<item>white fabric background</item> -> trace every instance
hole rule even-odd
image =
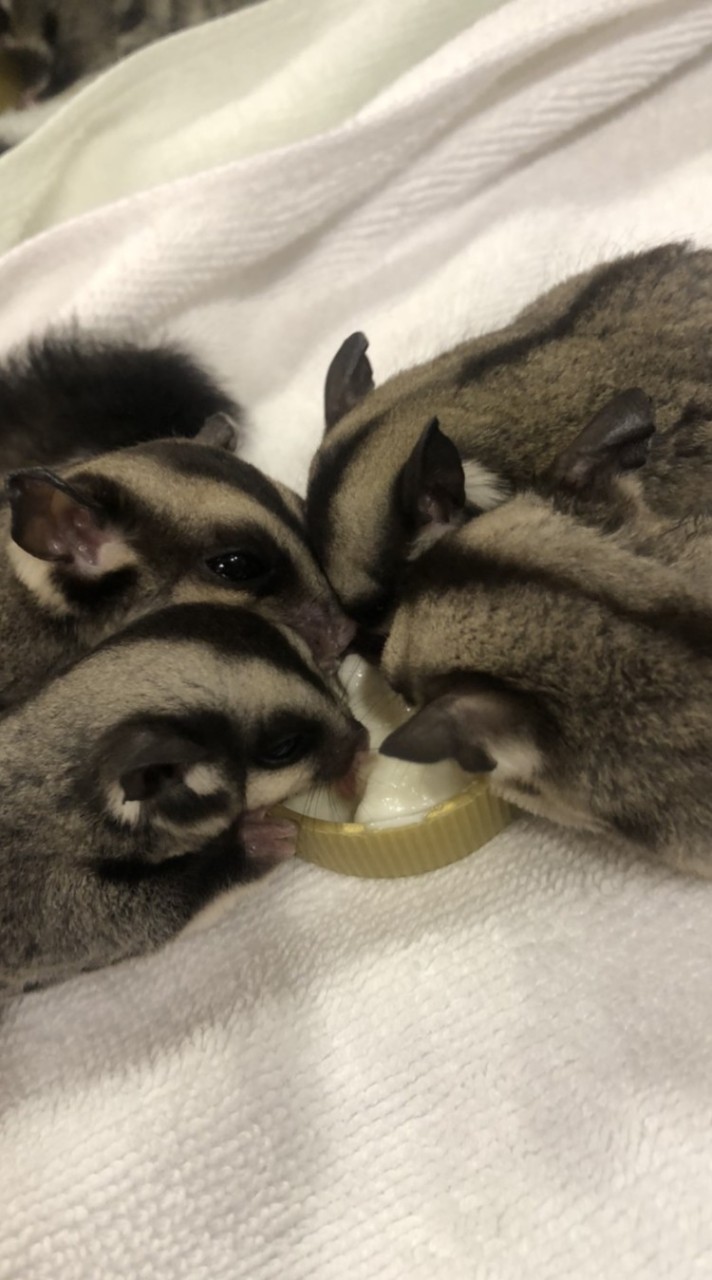
[[[711,887],[648,869],[538,824],[521,822],[472,859],[424,879],[362,884],[295,863],[249,893],[240,910],[205,935],[179,942],[156,958],[84,979],[14,1005],[0,1032],[0,1280],[96,1280],[101,1277],[279,1280],[416,1280],[708,1277],[712,1271]],[[414,56],[371,78],[379,31],[336,0],[319,0],[308,43],[298,21],[308,2],[297,0],[271,73],[288,121],[240,143],[241,158],[196,175],[196,159],[155,170],[163,178],[187,175],[55,226],[98,200],[86,167],[101,142],[92,107],[84,146],[73,135],[80,98],[41,133],[21,151],[0,162],[7,208],[0,239],[12,245],[22,229],[49,228],[0,259],[0,347],[73,315],[98,330],[183,337],[221,373],[249,409],[248,455],[271,472],[299,486],[321,429],[321,389],[327,362],[346,332],[365,328],[377,377],[502,320],[556,278],[622,250],[688,234],[710,244],[712,196],[712,8],[704,2],[511,0],[475,23],[472,5],[450,3],[447,32],[426,21],[429,5],[390,0],[390,32],[408,31]],[[126,136],[127,182],[110,166],[117,196],[147,185],[135,150],[138,120],[112,118],[107,154],[117,157]],[[344,54],[334,78],[304,81],[299,67],[326,36]],[[84,94],[85,105],[122,99],[123,76],[136,91],[138,58]],[[50,139],[69,165],[50,191],[41,170]],[[224,111],[243,121],[250,89]],[[176,53],[204,32],[176,38]]]

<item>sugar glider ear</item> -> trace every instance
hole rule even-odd
[[[13,541],[23,550],[37,559],[62,564],[84,577],[98,576],[110,567],[116,567],[116,555],[112,557],[114,563],[108,566],[102,553],[111,543],[116,551],[121,545],[117,532],[109,527],[107,514],[97,502],[51,471],[37,468],[12,473],[8,478],[7,485],[12,517],[11,534]]]
[[[362,332],[356,332],[345,340],[332,360],[326,376],[324,398],[326,433],[374,388],[373,371],[367,356],[368,340]]]
[[[416,530],[432,524],[448,525],[456,514],[464,509],[466,499],[464,470],[457,446],[440,430],[438,419],[434,418],[424,429],[401,474],[401,508],[408,522]]]
[[[493,771],[506,753],[508,762],[517,761],[519,778],[535,772],[539,756],[534,740],[535,715],[525,696],[506,690],[474,687],[465,684],[432,700],[386,738],[380,749],[384,755],[418,763],[432,763],[452,758],[466,771],[476,773]]]
[[[655,427],[652,401],[638,388],[619,393],[606,403],[569,445],[557,457],[552,468],[552,477],[556,483],[579,492],[597,480],[639,468],[646,462]]]
[[[200,430],[194,438],[195,442],[217,448],[235,452],[238,440],[238,428],[236,423],[227,413],[219,412],[208,418]]]
[[[118,783],[123,801],[143,801],[154,798],[183,782],[187,771],[193,766],[208,759],[205,748],[173,726],[154,722],[135,721],[125,724],[110,732],[100,751],[104,761],[104,775],[112,785]]]

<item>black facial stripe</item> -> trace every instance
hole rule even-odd
[[[516,363],[538,347],[570,335],[577,323],[587,311],[592,310],[603,300],[607,292],[617,286],[630,270],[630,258],[625,258],[614,262],[603,268],[577,295],[567,310],[538,329],[505,341],[482,353],[465,359],[457,380],[457,385],[461,388],[480,379],[494,368]],[[663,271],[669,268],[670,245],[663,245],[649,252],[636,256],[638,261],[654,264],[659,260]]]
[[[143,456],[155,457],[161,464],[181,475],[205,478],[238,490],[256,501],[290,529],[293,534],[306,546],[307,542],[305,529],[271,480],[255,467],[225,450],[219,450],[204,445],[178,441],[169,441],[142,446],[140,451]]]
[[[404,585],[403,600],[414,600],[425,589],[432,589],[436,595],[451,589],[466,589],[478,586],[494,591],[514,587],[538,586],[551,593],[591,601],[625,622],[659,632],[699,656],[712,654],[712,610],[691,607],[688,600],[671,598],[652,608],[630,606],[602,591],[588,589],[585,583],[534,565],[524,566],[471,549],[467,551],[449,546],[447,537],[418,561],[417,570]]]
[[[200,562],[224,549],[241,546],[243,540],[246,546],[265,551],[279,576],[270,583],[270,594],[289,585],[287,576],[297,579],[291,561],[268,530],[262,527],[252,518],[246,519],[236,510],[235,525],[217,525],[210,529],[211,546],[200,544],[193,538],[182,536],[180,526],[169,518],[162,518],[160,510],[154,510],[131,491],[111,478],[89,472],[76,472],[71,477],[71,483],[101,506],[106,513],[107,523],[114,524],[125,534],[127,542],[149,549],[151,560],[159,558],[158,553],[162,548],[164,565],[176,566],[178,573],[199,570]],[[305,531],[294,516],[288,527],[296,532],[308,555],[312,557]],[[86,603],[93,602],[92,586],[87,586]],[[186,444],[184,448],[198,452],[199,446]],[[166,446],[167,451],[180,447],[176,442]],[[154,447],[150,446],[140,452],[153,451]],[[246,492],[243,486],[235,485],[242,492]],[[63,578],[58,584],[65,590]],[[248,582],[244,590],[251,591]]]
[[[210,794],[202,795],[194,793],[186,783],[185,788],[172,795],[160,796],[157,806],[162,816],[171,823],[178,825],[192,825],[223,814],[228,817],[230,810],[230,797],[226,791],[220,790]]]
[[[331,501],[338,488],[344,472],[366,438],[383,424],[387,414],[383,412],[367,420],[344,439],[330,440],[325,452],[319,457],[317,466],[309,484],[306,501],[306,519],[309,536],[319,556],[323,559],[332,535]]]
[[[99,647],[103,649],[122,646],[143,640],[189,640],[208,646],[220,654],[258,658],[280,669],[290,671],[308,683],[322,695],[330,696],[326,685],[279,630],[260,615],[238,605],[222,604],[193,603],[169,606],[139,619],[117,635],[109,638]]]
[[[56,568],[50,576],[52,582],[69,603],[76,606],[89,608],[96,616],[104,608],[109,610],[120,600],[125,604],[126,598],[138,582],[138,570],[132,566],[127,566],[109,573],[97,579],[81,579],[65,573]]]

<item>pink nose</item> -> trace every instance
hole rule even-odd
[[[353,639],[357,626],[333,603],[320,603],[313,601],[282,612],[282,620],[293,627],[309,645],[316,660],[324,667],[333,671],[338,665],[339,659]]]
[[[344,652],[355,636],[356,630],[356,623],[335,609],[322,612],[320,623],[313,627],[311,637],[311,645],[316,658],[321,662],[334,665]]]

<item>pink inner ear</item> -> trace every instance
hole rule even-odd
[[[46,506],[44,518],[47,558],[73,565],[79,572],[96,569],[102,547],[112,535],[100,527],[96,515],[87,507],[80,504],[76,499],[60,490],[54,490]]]
[[[93,576],[112,566],[101,564],[102,550],[112,543],[119,547],[121,540],[115,529],[103,526],[101,514],[60,479],[51,475],[17,473],[10,481],[12,513],[12,536],[17,545],[36,558],[65,565],[81,575]]]
[[[51,505],[56,508],[55,520],[49,522],[50,530],[46,546],[53,559],[73,562],[78,568],[82,565],[93,567],[97,565],[101,547],[107,539],[107,535],[98,525],[94,516],[87,508],[76,505],[71,499],[67,500],[66,496],[58,492],[55,499]]]

